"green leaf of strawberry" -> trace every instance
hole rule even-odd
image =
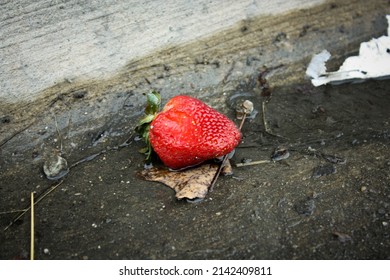
[[[239,143],[241,139],[241,133],[233,122],[224,115],[197,99],[189,96],[179,95],[170,99],[161,112],[157,114],[154,110],[160,106],[148,105],[145,111],[146,115],[140,122],[139,129],[148,147],[146,154],[149,160],[151,153],[151,147],[156,152],[165,165],[173,169],[180,169],[199,164],[207,160],[226,155],[232,151]],[[161,99],[154,91],[150,97],[148,94],[148,101],[159,103]],[[149,125],[150,118],[148,115],[155,116]]]
[[[149,161],[153,150],[149,140],[149,136],[150,124],[154,119],[159,111],[161,104],[161,98],[160,94],[156,91],[152,91],[146,94],[147,100],[147,105],[145,109],[145,116],[139,121],[137,126],[135,130],[141,135],[145,142],[147,146],[139,151],[146,154],[146,160]]]

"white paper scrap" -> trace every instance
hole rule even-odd
[[[338,84],[348,82],[354,82],[372,78],[390,78],[390,15],[386,16],[388,23],[388,36],[382,36],[378,38],[371,39],[370,41],[361,43],[358,56],[354,56],[347,58],[337,72],[327,72],[325,64],[329,59],[331,55],[327,50],[323,50],[320,54],[314,55],[306,71],[306,75],[310,77],[313,85],[318,86],[329,83],[334,84]]]

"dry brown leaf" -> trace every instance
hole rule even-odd
[[[154,167],[150,169],[143,170],[140,174],[145,180],[152,181],[160,182],[166,185],[175,190],[176,194],[176,198],[180,200],[184,198],[189,199],[201,199],[205,197],[216,173],[218,169],[218,165],[214,164],[205,164],[203,165],[181,171],[170,171],[166,169],[158,168]]]
[[[233,169],[231,164],[229,160],[228,161],[227,159],[225,164],[222,168],[222,169],[221,173],[226,176],[233,175]]]

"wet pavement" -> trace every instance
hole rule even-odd
[[[47,157],[36,147],[20,153],[19,160],[17,150],[12,154],[13,160],[2,159],[1,192],[1,259],[23,259],[29,256],[30,231],[29,212],[3,232],[19,212],[3,213],[13,210],[22,210],[29,205],[30,191],[36,192],[36,199],[51,190],[35,207],[36,259],[389,259],[390,245],[389,227],[390,218],[390,114],[389,81],[370,81],[363,83],[313,88],[308,81],[283,87],[274,87],[267,97],[259,86],[257,73],[250,79],[237,82],[236,86],[214,100],[224,100],[216,106],[239,124],[234,115],[232,102],[241,97],[252,101],[258,113],[243,125],[243,140],[232,159],[234,175],[219,178],[213,190],[201,203],[177,201],[173,190],[161,184],[142,180],[137,174],[143,169],[143,155],[137,151],[144,146],[132,132],[132,123],[120,119],[125,113],[116,115],[119,119],[111,118],[104,129],[87,132],[81,137],[73,137],[69,125],[46,139],[43,145],[55,147],[68,162],[70,169],[66,176],[56,181],[49,181],[43,173],[43,165]],[[214,88],[205,88],[201,94],[212,106]],[[288,154],[269,163],[276,150]],[[135,108],[123,106],[124,112]]]

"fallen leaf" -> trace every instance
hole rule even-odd
[[[227,176],[233,175],[233,169],[229,160],[228,159],[223,167],[222,166],[221,174]]]
[[[218,165],[214,164],[203,164],[203,165],[180,171],[171,171],[167,169],[154,167],[152,168],[143,170],[140,174],[143,179],[150,181],[160,182],[175,190],[177,199],[202,199],[207,195],[209,188],[218,169]]]

